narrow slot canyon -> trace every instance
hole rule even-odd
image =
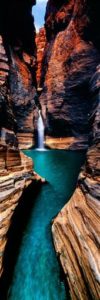
[[[8,0],[1,0],[0,7],[0,300],[99,300],[100,296],[99,242],[100,234],[99,202],[100,198],[100,65],[100,19],[99,15],[100,3],[96,0],[47,0]]]

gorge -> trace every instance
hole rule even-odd
[[[100,296],[99,242],[100,234],[99,230],[100,170],[100,67],[100,36],[99,32],[100,24],[99,12],[100,4],[98,0],[65,0],[61,1],[48,0],[47,2],[44,27],[40,29],[39,33],[36,33],[32,11],[32,6],[36,4],[36,0],[3,0],[0,4],[0,273],[1,277],[0,300],[56,300],[74,299],[85,300],[98,300]],[[41,185],[46,177],[47,185]],[[38,147],[41,151],[33,150],[33,147]],[[62,274],[60,281],[60,265]],[[54,253],[53,242],[56,251]],[[44,146],[48,148],[45,152]]]

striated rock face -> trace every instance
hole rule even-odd
[[[97,27],[97,19],[93,25],[93,18],[95,11],[90,1],[77,0],[63,1],[57,1],[49,0],[47,6],[45,20],[45,24],[47,40],[46,50],[45,50],[42,68],[42,74],[41,79],[43,90],[40,97],[40,101],[42,108],[42,112],[45,124],[46,134],[46,144],[51,148],[59,147],[73,149],[86,148],[88,144],[88,136],[91,130],[90,115],[93,111],[95,102],[92,98],[90,83],[91,78],[94,74],[100,58],[98,48],[97,50],[98,40],[98,33],[94,34]],[[96,0],[96,9],[99,10],[99,5]],[[92,28],[94,28],[94,32],[92,32]],[[60,141],[59,138],[63,138]]]
[[[3,261],[4,251],[6,246],[7,240],[7,233],[11,222],[11,218],[17,205],[24,188],[30,184],[34,178],[34,174],[32,170],[33,165],[31,159],[29,159],[23,154],[19,152],[18,146],[18,142],[15,134],[15,130],[16,124],[12,107],[12,104],[10,100],[9,87],[9,75],[10,69],[6,52],[3,41],[2,36],[0,36],[0,277],[3,270]]]
[[[100,247],[100,96],[98,106],[94,112],[95,116],[94,124],[93,129],[93,138],[91,146],[87,152],[86,163],[84,168],[81,172],[79,178],[77,187],[72,197],[67,205],[63,208],[59,214],[55,219],[53,223],[52,229],[54,241],[55,248],[58,255],[64,271],[66,280],[69,284],[72,299],[87,300],[91,299],[96,300],[100,299],[100,255],[99,251]],[[91,83],[93,93],[97,95],[98,89],[100,89],[100,68],[98,68],[96,73]]]
[[[35,143],[35,134],[37,118],[38,116],[36,107],[35,103],[35,99],[36,89],[33,82],[32,78],[32,74],[29,69],[29,66],[31,70],[30,62],[31,64],[31,58],[25,53],[23,53],[24,57],[24,60],[21,60],[18,55],[15,54],[17,53],[12,52],[12,62],[10,66],[10,82],[11,94],[13,109],[15,115],[16,121],[16,129],[19,146],[20,149],[26,149],[31,147],[36,144]]]
[[[14,87],[15,82],[13,82],[15,77],[11,79],[11,65],[9,64],[9,60],[7,56],[4,39],[0,35],[0,278],[4,270],[4,267],[3,263],[5,250],[8,240],[8,231],[10,227],[15,209],[21,199],[22,194],[25,188],[29,186],[33,181],[40,181],[44,182],[45,180],[40,178],[33,170],[33,165],[32,160],[19,151],[17,135],[15,134],[16,128],[16,123],[15,112],[14,108],[13,101],[11,101],[11,93],[12,81]],[[18,81],[21,90],[21,84],[20,73],[19,76]],[[15,98],[20,95],[15,93]],[[21,68],[21,60],[18,67]],[[28,78],[26,78],[27,83],[28,85]],[[16,55],[16,63],[18,59]],[[22,92],[20,89],[20,93]],[[28,106],[30,106],[30,102]],[[26,71],[27,74],[27,68]],[[25,80],[25,78],[22,79]],[[18,90],[15,91],[18,92]],[[28,121],[31,122],[31,120]]]
[[[16,131],[19,144],[19,147],[23,149],[32,147],[35,143],[34,137],[35,133],[38,114],[37,109],[35,104],[36,88],[36,56],[35,33],[34,20],[31,13],[32,9],[32,5],[35,4],[35,1],[24,1],[10,0],[9,3],[5,0],[6,1],[1,1],[0,7],[1,15],[1,33],[3,36],[5,44],[7,55],[9,62],[9,85],[10,91],[9,98],[10,96],[10,101],[13,107],[13,110],[16,121]]]
[[[42,69],[42,65],[44,56],[44,52],[46,44],[46,34],[44,26],[43,28],[40,28],[39,33],[36,34],[36,38],[37,54],[37,85],[38,91],[41,87],[41,81]]]
[[[0,278],[4,270],[4,265],[3,263],[5,251],[8,240],[8,231],[10,227],[15,209],[20,201],[24,189],[34,180],[36,181],[41,179],[33,170],[33,165],[32,160],[19,151],[19,147],[24,148],[31,147],[34,143],[34,138],[33,140],[36,119],[37,117],[37,113],[34,99],[35,97],[36,75],[35,40],[35,34],[31,12],[32,5],[36,1],[8,1],[1,1],[0,6],[0,81]],[[27,25],[27,33],[26,30],[26,23]]]
[[[99,39],[97,30],[98,18],[94,19],[95,11],[94,1],[87,0],[53,1],[49,0],[47,6],[45,27],[46,31],[46,41],[45,38],[45,31],[42,29],[36,39],[38,50],[38,65],[37,76],[38,86],[43,88],[40,98],[46,133],[46,144],[51,148],[75,149],[86,148],[88,144],[88,136],[93,139],[87,154],[86,164],[79,177],[77,188],[74,194],[69,202],[54,220],[52,229],[55,247],[64,270],[66,279],[69,283],[72,299],[91,300],[100,298],[99,289],[100,278],[99,277],[99,200],[99,152],[100,148],[99,141],[99,128],[100,130],[99,118],[100,107],[99,100],[99,81],[100,71],[98,64],[100,58],[99,53]],[[35,32],[31,10],[32,6],[36,2],[31,0],[3,0],[0,4],[0,112],[0,276],[3,272],[3,260],[5,249],[7,242],[7,234],[14,211],[21,198],[23,190],[35,179],[39,179],[36,174],[32,171],[32,161],[19,151],[19,148],[28,148],[34,145],[34,136],[36,128],[37,115],[37,111],[35,103],[37,99],[36,92],[36,55]],[[96,17],[99,10],[99,3],[95,0],[96,6]],[[92,135],[92,125],[94,122]]]

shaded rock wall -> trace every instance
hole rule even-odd
[[[4,45],[4,42],[2,36],[0,36],[0,275],[2,274],[3,268],[3,257],[5,248],[7,241],[7,231],[8,231],[13,213],[17,205],[24,188],[31,182],[34,176],[33,175],[32,167],[33,167],[31,159],[29,159],[23,154],[19,152],[18,146],[18,142],[15,134],[16,122],[14,115],[13,108],[11,101],[10,95],[9,76],[10,69],[8,59]]]
[[[100,247],[100,68],[98,68],[96,73],[91,81],[91,87],[93,92],[95,96],[99,101],[98,105],[94,113],[95,118],[93,128],[93,133],[91,145],[87,153],[86,162],[85,166],[81,172],[79,178],[78,182],[77,187],[72,197],[69,202],[61,211],[55,219],[53,225],[52,229],[55,247],[58,256],[62,265],[65,275],[66,281],[68,281],[70,287],[70,291],[72,299],[90,300],[98,300],[100,297],[100,263],[99,265],[100,257],[99,251]]]
[[[40,97],[40,101],[42,108],[43,117],[45,121],[46,137],[46,144],[51,148],[68,148],[73,149],[86,148],[88,144],[88,137],[91,130],[90,116],[92,113],[94,108],[95,102],[92,98],[90,84],[91,78],[95,72],[100,59],[99,52],[97,48],[98,44],[98,33],[96,34],[92,30],[93,25],[92,22],[94,14],[90,2],[81,0],[61,1],[48,0],[45,20],[45,24],[47,40],[47,44],[44,55],[41,79],[43,90]],[[97,11],[99,8],[96,0],[97,7],[96,5]],[[91,10],[93,15],[91,17]],[[96,42],[94,38],[96,36]],[[95,27],[97,25],[97,21]]]
[[[3,37],[9,63],[9,74],[10,102],[12,103],[14,115],[16,120],[16,131],[19,143],[19,147],[24,149],[33,146],[35,142],[34,137],[36,128],[36,124],[38,115],[37,110],[35,103],[36,87],[36,56],[35,33],[34,20],[32,16],[32,5],[35,4],[35,1],[19,1],[14,1],[10,0],[9,3],[5,0],[6,1],[1,1],[0,8],[1,15],[0,16],[0,27],[1,33]]]
[[[27,1],[1,1],[0,6],[0,277],[3,272],[3,261],[5,250],[8,240],[8,232],[15,209],[19,202],[24,189],[34,180],[38,180],[39,178],[33,171],[33,165],[32,160],[19,151],[19,147],[22,148],[32,146],[34,142],[33,137],[37,113],[34,99],[36,91],[35,89],[36,83],[36,60],[35,31],[31,14],[32,5],[36,2],[31,0]],[[26,23],[27,25],[27,31],[26,28]]]

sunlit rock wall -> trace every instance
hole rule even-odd
[[[74,149],[78,149],[87,148],[88,144],[88,139],[91,129],[90,115],[93,111],[95,103],[95,98],[94,100],[91,93],[90,82],[91,78],[95,72],[100,59],[99,52],[96,45],[99,45],[99,40],[98,21],[97,14],[99,9],[99,5],[98,1],[95,2],[79,0],[61,1],[57,1],[49,0],[47,4],[45,23],[47,42],[42,67],[41,83],[43,88],[40,98],[40,101],[42,108],[43,117],[45,122],[46,140],[46,144],[51,148]]]

